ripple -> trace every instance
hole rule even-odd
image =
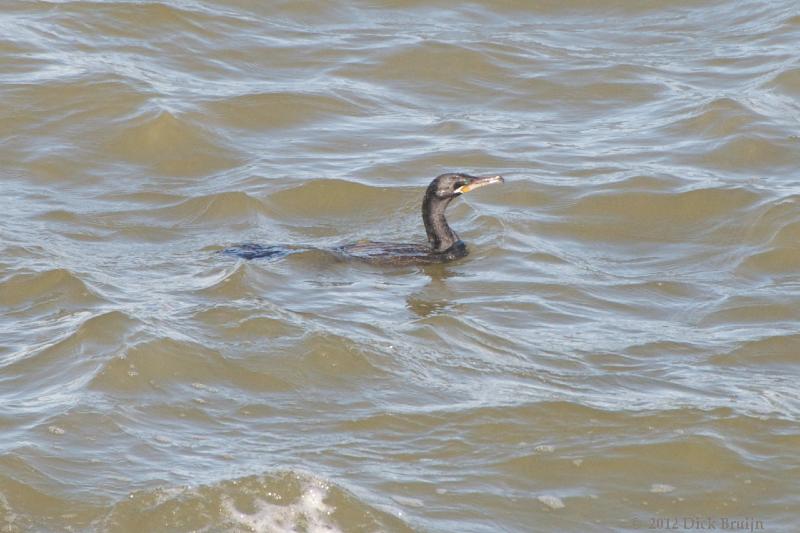
[[[222,192],[209,195],[191,198],[176,205],[147,211],[147,215],[154,215],[158,218],[179,222],[183,224],[210,224],[224,222],[249,221],[256,221],[269,214],[264,205],[261,201],[244,192]]]
[[[265,315],[263,308],[258,315],[250,310],[246,311],[229,305],[222,304],[213,308],[203,310],[193,317],[210,329],[215,327],[221,330],[223,339],[227,342],[255,342],[262,341],[266,338],[273,340],[284,338],[289,338],[295,341],[301,337],[304,333],[302,326],[292,313],[280,310],[272,310],[275,316]]]
[[[211,38],[216,35],[212,30],[223,21],[230,22],[238,19],[231,16],[222,9],[211,10],[198,4],[175,6],[157,2],[135,3],[114,1],[106,2],[85,0],[61,2],[57,3],[56,15],[60,17],[60,23],[74,35],[84,36],[88,41],[93,43],[100,39],[106,39],[117,45],[120,41],[150,38],[155,34],[161,36],[160,42],[170,42],[175,40],[167,35],[169,28],[177,34],[191,34]],[[145,22],[147,27],[141,27]]]
[[[796,97],[800,97],[800,68],[789,68],[779,73],[769,84],[770,87],[790,96]]]
[[[318,387],[340,387],[347,384],[352,387],[359,388],[365,379],[379,379],[387,376],[383,367],[390,366],[392,361],[372,347],[361,345],[345,337],[324,333],[316,333],[307,337],[300,348],[300,353],[293,354],[289,357],[282,357],[277,361],[285,371],[298,375],[302,375],[303,379],[295,380],[304,382],[310,379],[316,382]]]
[[[584,194],[571,206],[566,209],[565,221],[557,225],[573,235],[582,235],[589,239],[607,241],[638,241],[642,240],[681,243],[693,240],[703,240],[725,229],[738,214],[754,206],[759,199],[758,193],[740,187],[734,188],[706,188],[677,193],[667,193],[638,191],[592,192]]]
[[[741,366],[755,366],[774,365],[780,367],[785,366],[790,367],[795,363],[797,347],[800,346],[800,334],[786,334],[769,336],[759,339],[744,342],[738,347],[730,352],[713,356],[710,360],[713,364],[725,367],[732,365]]]
[[[38,330],[49,334],[51,340],[22,347],[6,357],[2,365],[5,376],[4,382],[15,387],[13,405],[15,409],[32,410],[54,410],[65,409],[74,404],[102,365],[126,346],[129,338],[135,335],[140,328],[140,323],[117,311],[110,311],[83,320],[83,314],[69,315],[57,321],[45,320],[44,324],[36,323],[31,324]]]
[[[737,268],[737,273],[758,276],[766,275],[791,277],[795,274],[800,266],[800,252],[797,248],[796,244],[800,238],[800,222],[796,208],[798,198],[789,197],[773,202],[768,202],[766,208],[761,210],[748,236],[750,241],[757,250],[741,258]]]
[[[57,137],[68,143],[83,146],[107,139],[108,124],[134,112],[145,104],[148,96],[147,91],[121,76],[101,76],[89,74],[73,78],[37,84],[18,83],[5,94],[9,104],[19,109],[5,120],[0,113],[0,137],[13,132],[4,130],[6,126],[13,129],[18,136],[21,132],[23,136],[16,139],[25,141],[25,149],[33,160],[45,162],[49,153],[34,149],[47,139],[52,142]],[[47,124],[48,135],[43,137],[19,127],[20,122],[24,123]],[[97,132],[101,125],[106,131],[102,133]],[[76,131],[82,132],[79,136],[74,135]]]
[[[225,125],[234,128],[258,130],[299,127],[307,127],[317,122],[332,118],[350,117],[364,115],[360,107],[343,98],[320,93],[273,92],[271,93],[249,94],[212,102],[206,105],[209,112]]]
[[[0,461],[5,467],[14,466],[18,472],[27,472],[22,481],[0,473],[0,485],[5,488],[0,497],[0,525],[5,533],[21,533],[29,531],[40,531],[57,528],[67,520],[79,527],[88,527],[92,519],[97,516],[98,506],[51,494],[38,488],[43,478],[42,473],[29,464],[11,465],[8,456],[2,456]],[[51,511],[45,517],[39,512],[43,505]]]
[[[757,173],[772,172],[779,169],[794,169],[800,166],[800,159],[796,144],[784,139],[778,139],[771,135],[760,136],[756,134],[740,135],[728,141],[715,142],[715,147],[701,155],[693,156],[690,160],[707,167],[738,172]]]
[[[491,93],[490,84],[483,86],[482,81],[487,82],[507,74],[506,70],[498,66],[491,56],[483,52],[478,48],[473,49],[463,44],[455,44],[433,40],[427,40],[388,49],[378,57],[373,56],[372,61],[364,65],[350,66],[358,72],[358,77],[365,77],[364,68],[372,72],[372,79],[391,79],[401,86],[411,79],[416,84],[430,85],[434,93],[445,95],[454,90],[460,90],[476,97],[481,94]]]
[[[750,255],[745,260],[741,262],[737,271],[743,274],[745,273],[759,275],[768,274],[772,276],[778,276],[793,277],[800,269],[800,253],[797,249],[791,248],[782,248],[777,247]]]
[[[244,367],[238,362],[227,358],[220,352],[190,342],[167,339],[157,339],[152,341],[142,342],[126,348],[122,354],[107,361],[91,382],[92,389],[122,395],[165,388],[174,383],[186,384],[195,382],[225,387],[229,386],[265,392],[281,392],[291,389],[290,385],[272,371],[267,369],[260,371]]]
[[[286,276],[280,271],[269,271],[259,268],[259,263],[243,262],[239,261],[208,277],[205,281],[205,286],[198,290],[198,293],[209,299],[224,302],[237,301],[243,301],[274,286],[276,282],[285,283]]]
[[[177,204],[183,199],[182,195],[162,191],[148,190],[139,190],[141,191],[127,192],[111,191],[99,194],[97,198],[117,204],[131,204],[139,206],[146,206],[168,204]]]
[[[387,210],[398,209],[397,204],[403,204],[413,197],[421,199],[421,192],[412,193],[407,190],[397,190],[374,187],[351,181],[332,179],[310,179],[299,185],[271,193],[268,198],[269,204],[283,216],[301,219],[319,219],[323,217],[331,217],[346,218],[355,216],[385,214]],[[354,202],[362,206],[355,213],[353,208]]]
[[[104,300],[75,273],[66,269],[60,268],[34,273],[17,274],[0,282],[2,289],[0,304],[4,307],[16,308],[23,307],[30,310],[34,307],[38,309],[44,308],[53,309],[58,307],[71,308],[90,306],[102,303]]]
[[[668,131],[672,131],[674,135],[683,137],[688,134],[709,139],[716,139],[745,134],[751,129],[765,122],[769,119],[756,113],[740,102],[731,98],[717,98],[705,104],[687,118],[675,122],[669,125]]]
[[[198,229],[225,226],[236,232],[256,226],[271,215],[271,211],[258,199],[244,192],[230,191],[186,198],[182,196],[158,195],[158,200],[149,203],[169,205],[140,205],[133,209],[84,213],[53,211],[39,215],[44,220],[69,224],[54,227],[56,230],[74,238],[86,239],[102,237],[107,241],[118,243],[123,241],[156,242],[179,239],[187,229]],[[121,195],[130,203],[142,202],[142,196],[146,195]],[[73,231],[65,231],[69,226]]]
[[[226,146],[213,134],[201,126],[182,119],[180,115],[162,111],[157,114],[145,114],[118,128],[105,144],[105,150],[109,156],[148,167],[163,175],[190,176],[198,176],[236,166],[240,161],[236,151]]]
[[[666,90],[664,85],[643,80],[634,68],[623,65],[599,69],[595,68],[568,70],[555,76],[538,74],[523,76],[521,82],[517,82],[519,96],[526,98],[517,102],[520,110],[531,110],[528,98],[533,97],[537,101],[545,102],[555,98],[571,103],[572,112],[600,114],[607,112],[610,107],[619,107],[629,111],[632,107],[658,101]],[[597,82],[598,76],[614,81]]]
[[[748,324],[759,323],[767,325],[776,325],[783,323],[788,325],[800,320],[800,310],[795,304],[794,297],[779,297],[772,295],[768,298],[741,295],[729,297],[715,307],[714,311],[710,312],[701,319],[700,324],[705,325],[719,325]]]

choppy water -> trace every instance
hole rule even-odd
[[[457,4],[408,0],[308,2],[182,1],[18,1],[0,9],[0,531],[421,531],[458,532],[696,529],[694,519],[747,521],[768,531],[794,531],[800,521],[800,404],[798,358],[800,350],[800,6],[794,1],[513,0]],[[422,192],[432,176],[451,170],[504,174],[508,183],[460,198],[447,212],[472,254],[447,266],[390,268],[335,261],[315,251],[277,261],[236,261],[215,251],[245,241],[332,246],[361,239],[424,240],[418,209]]]

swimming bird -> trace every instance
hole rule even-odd
[[[387,264],[402,265],[444,263],[465,257],[468,253],[467,246],[449,225],[445,217],[445,211],[452,200],[463,194],[484,186],[504,182],[504,178],[498,175],[481,177],[460,173],[446,173],[435,178],[426,189],[422,204],[422,217],[427,236],[427,244],[379,242],[375,241],[362,241],[325,250],[343,258],[352,258],[376,264]],[[244,244],[239,246],[225,249],[223,253],[248,259],[281,257],[300,251],[314,249],[310,247],[274,246],[266,246],[255,244]]]

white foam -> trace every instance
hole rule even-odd
[[[674,491],[675,487],[671,485],[655,483],[651,485],[650,492],[653,493],[668,493]]]
[[[420,508],[425,506],[423,501],[419,499],[410,497],[402,496],[392,496],[392,499],[399,504],[410,507]]]
[[[537,498],[539,502],[543,504],[552,509],[561,509],[565,507],[565,505],[559,497],[551,495],[542,495]]]
[[[17,533],[23,530],[17,526],[17,516],[13,511],[8,501],[4,495],[0,492],[0,508],[3,512],[0,515],[0,531],[11,533]]]
[[[223,512],[231,522],[250,531],[261,533],[295,533],[300,530],[310,533],[343,533],[332,521],[331,516],[335,508],[325,503],[328,492],[327,484],[314,479],[304,482],[300,497],[294,502],[284,505],[278,505],[261,500],[256,500],[255,504],[256,510],[252,513],[248,513],[238,510],[230,497],[223,497]]]

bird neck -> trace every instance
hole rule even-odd
[[[445,217],[445,211],[452,198],[439,198],[429,190],[424,197],[422,208],[422,215],[427,235],[428,241],[433,251],[437,253],[445,252],[460,240],[457,234],[450,228]]]

